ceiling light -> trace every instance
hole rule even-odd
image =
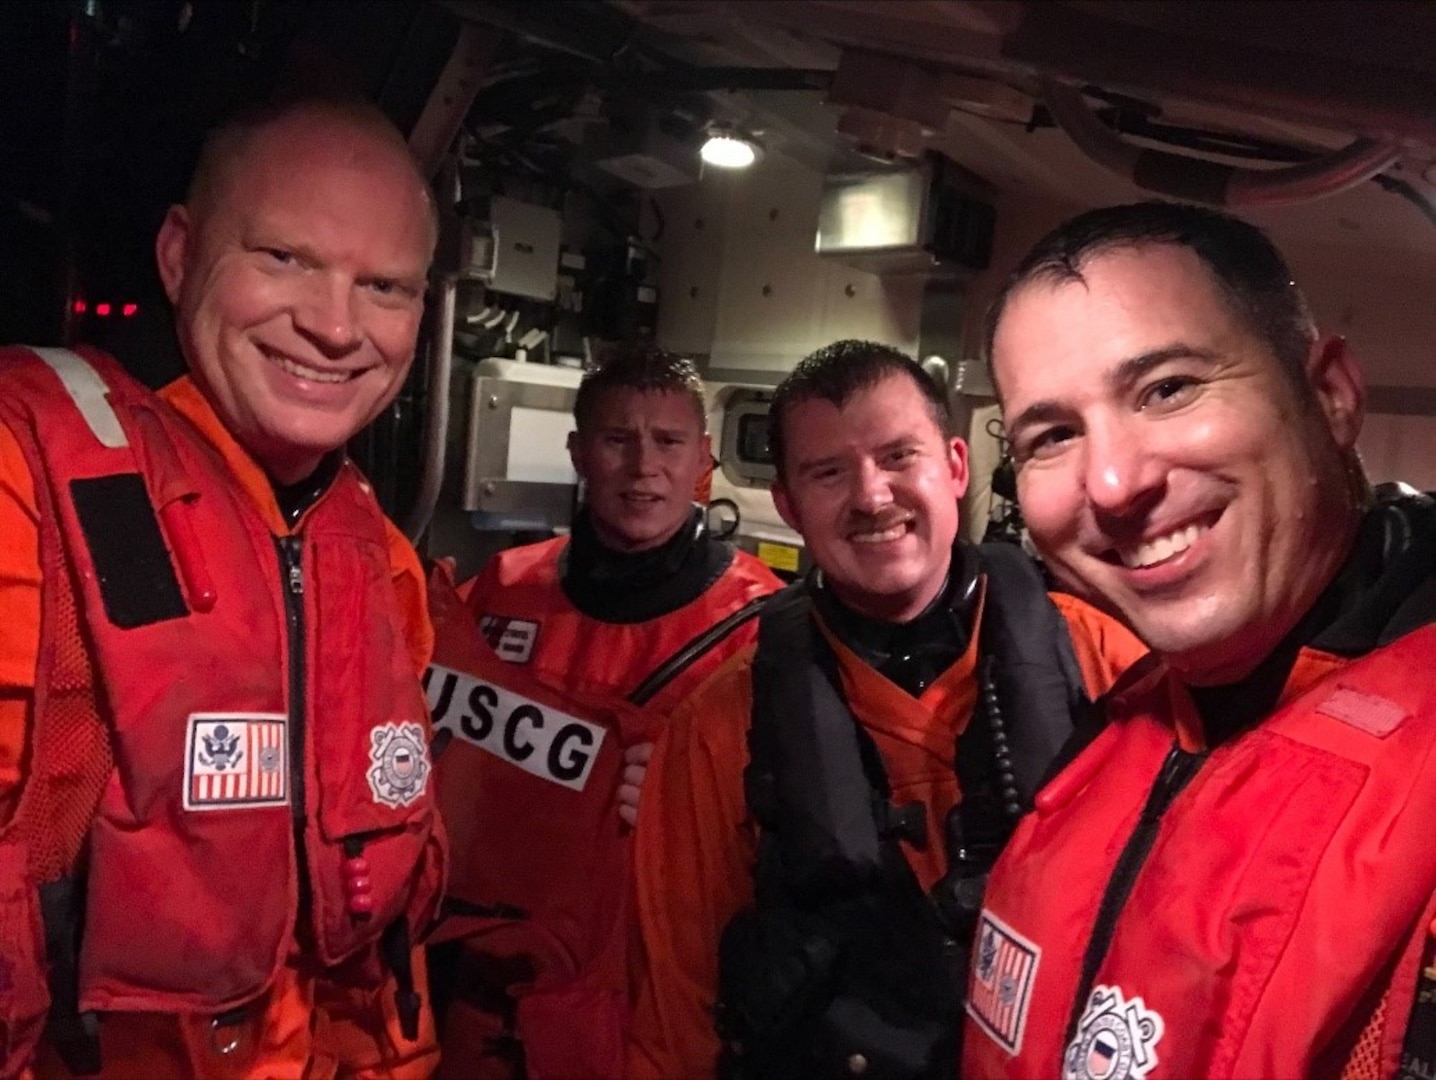
[[[754,141],[729,131],[713,129],[709,134],[700,151],[702,161],[715,167],[729,169],[737,169],[749,167],[756,161],[759,154],[759,147]]]

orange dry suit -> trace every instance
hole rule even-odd
[[[442,577],[432,579],[430,601],[437,633],[435,663],[425,680],[437,732],[453,734],[438,761],[440,799],[453,838],[454,868],[438,940],[455,940],[446,965],[456,983],[442,1022],[445,1059],[454,1076],[511,1075],[519,1052],[529,1078],[620,1077],[627,1024],[631,840],[616,811],[625,747],[654,739],[671,709],[725,658],[752,640],[754,604],[782,584],[761,563],[708,535],[697,512],[675,538],[654,552],[620,556],[602,549],[581,515],[571,540],[560,539],[502,552],[473,583],[464,607]]]
[[[1186,1078],[1431,1076],[1436,1032],[1436,923],[1436,680],[1430,675],[1436,624],[1436,507],[1417,500],[1377,507],[1366,518],[1347,564],[1307,616],[1252,674],[1235,687],[1191,688],[1153,659],[1128,673],[1018,829],[991,877],[972,971],[963,1075],[971,1077]]]
[[[51,1021],[47,1041],[73,1072],[93,1071],[105,1062],[110,1026],[97,1040],[92,1013],[115,1013],[115,1047],[138,1048],[125,1034],[132,1014],[195,1014],[208,1040],[175,1029],[168,1037],[187,1049],[140,1049],[141,1059],[109,1058],[112,1073],[184,1069],[209,1075],[313,1076],[339,1067],[357,1004],[393,973],[398,979],[397,1017],[411,1044],[420,1038],[420,1008],[409,945],[432,918],[443,879],[443,851],[431,793],[427,718],[391,564],[389,529],[367,485],[346,461],[294,531],[277,534],[234,476],[238,452],[191,389],[180,410],[148,392],[103,354],[12,350],[0,357],[0,415],[34,479],[43,577],[41,639],[35,680],[30,765],[13,818],[0,837],[0,903],[8,978],[0,988],[0,1074],[22,1068],[39,1034],[50,968]],[[279,994],[309,1012],[334,999],[330,986],[354,988],[301,1056],[288,1042],[272,1061],[273,1033],[253,1030],[256,1014],[269,1021]]]
[[[1046,730],[1029,724],[1011,690],[1034,650],[1056,654],[1069,636],[1082,690],[1097,695],[1144,649],[1125,629],[1071,597],[1022,588],[1015,599],[1036,620],[1007,616],[1008,630],[1028,626],[1027,648],[1005,654],[997,645],[995,586],[969,545],[956,547],[949,586],[924,614],[900,626],[863,617],[843,606],[814,574],[801,594],[775,597],[764,620],[792,601],[810,624],[796,650],[786,632],[736,657],[675,712],[649,765],[634,849],[643,948],[626,1069],[634,1078],[713,1077],[725,1049],[733,1075],[823,1075],[815,1059],[881,1076],[886,1065],[873,1047],[843,1046],[845,1019],[872,1019],[867,991],[905,995],[916,986],[904,956],[948,962],[936,989],[954,1014],[951,986],[959,988],[956,951],[926,935],[941,903],[965,898],[972,868],[953,859],[948,826],[963,822],[961,801],[1006,802],[992,749],[997,739],[989,695],[998,694],[1018,789],[1033,783],[1029,753],[1013,736]],[[786,672],[800,683],[798,696],[776,697],[761,684]],[[806,881],[787,879],[782,871],[789,850]],[[904,1056],[921,1043],[890,1029]],[[1052,674],[1053,664],[1038,662],[1026,675]],[[863,971],[885,963],[890,970],[866,981]],[[1064,674],[1054,684],[1064,698],[1073,688]],[[892,940],[916,921],[923,924],[911,938]],[[938,1032],[957,1033],[956,1014]],[[1070,726],[1070,713],[1059,706],[1059,722]],[[959,748],[975,739],[975,756]]]

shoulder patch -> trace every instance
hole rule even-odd
[[[395,808],[409,805],[424,793],[431,768],[423,728],[417,723],[402,724],[386,723],[375,727],[371,732],[370,767],[366,775],[374,801]]]
[[[185,752],[183,807],[189,811],[201,811],[288,805],[288,717],[282,714],[198,713],[189,716]]]
[[[488,643],[501,659],[513,663],[526,663],[530,660],[540,627],[540,622],[499,615],[485,615],[479,621],[480,630]]]
[[[1409,717],[1407,711],[1398,704],[1386,698],[1343,686],[1339,686],[1317,705],[1317,711],[1327,716],[1341,721],[1365,733],[1382,739],[1397,729]]]
[[[1020,1052],[1031,995],[1041,954],[1041,949],[984,908],[974,937],[975,949],[966,1004],[967,1014],[1007,1052],[1015,1056]]]
[[[1141,1080],[1156,1067],[1158,1060],[1155,1048],[1164,1034],[1164,1020],[1158,1013],[1146,1007],[1141,996],[1126,1001],[1119,987],[1099,986],[1093,988],[1079,1022],[1076,1035],[1064,1053],[1062,1080]]]

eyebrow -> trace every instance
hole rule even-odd
[[[880,457],[895,450],[917,444],[921,441],[918,435],[903,434],[880,445],[872,450],[873,456]],[[840,452],[819,458],[799,462],[794,470],[795,474],[800,475],[838,462],[845,456],[844,452]]]
[[[1210,350],[1198,348],[1181,342],[1176,342],[1169,345],[1142,353],[1124,360],[1102,377],[1109,388],[1117,392],[1125,391],[1154,369],[1173,360],[1190,359],[1211,363],[1218,359],[1218,354]],[[1059,399],[1041,399],[1031,404],[1006,425],[1009,435],[1027,426],[1053,421],[1070,415],[1070,408]]]
[[[420,270],[401,270],[396,266],[358,275],[355,279],[363,284],[381,281],[393,282],[407,288],[422,292],[427,284],[427,268]],[[250,246],[261,249],[276,248],[289,252],[305,265],[321,269],[325,268],[330,264],[315,248],[303,243],[286,243],[276,239],[272,241],[261,237],[250,242]]]
[[[597,425],[595,430],[604,434],[639,435],[644,431],[638,424],[628,423],[611,423]],[[651,426],[646,431],[657,436],[684,437],[691,433],[689,429],[679,427],[657,426]]]

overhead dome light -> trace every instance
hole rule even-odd
[[[753,141],[728,131],[712,130],[700,150],[700,156],[702,161],[715,167],[729,169],[739,169],[751,166],[757,159],[759,152],[757,144]]]

